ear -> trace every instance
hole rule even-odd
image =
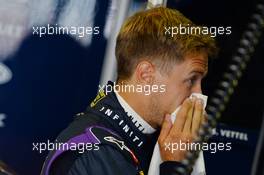
[[[140,62],[139,62],[137,66],[135,71],[137,80],[138,81],[142,83],[150,84],[153,83],[155,76],[154,78],[155,74],[155,67],[151,62],[147,61],[142,61]]]

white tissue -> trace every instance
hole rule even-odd
[[[158,143],[156,143],[153,153],[149,168],[148,175],[159,175],[159,166],[162,162]],[[203,153],[204,152],[200,151],[199,156],[196,161],[192,171],[191,175],[204,175],[206,174]],[[203,104],[204,104],[203,108],[205,109],[208,97],[204,95],[197,93],[192,93],[190,97],[191,98],[195,96],[196,97],[203,100]],[[180,106],[171,114],[171,118],[172,122],[174,122],[176,118],[178,112],[181,106]]]

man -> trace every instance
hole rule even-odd
[[[116,55],[118,66],[118,73],[117,84],[111,82],[99,91],[98,95],[85,112],[77,116],[74,122],[60,134],[56,141],[69,144],[90,143],[90,148],[81,153],[68,148],[63,150],[55,150],[50,153],[43,167],[42,174],[47,175],[59,174],[74,175],[86,175],[90,174],[101,175],[105,174],[110,175],[126,175],[147,174],[148,168],[155,143],[158,139],[162,158],[164,162],[160,165],[160,175],[166,175],[175,174],[175,168],[184,166],[179,162],[184,159],[187,150],[178,150],[172,153],[165,148],[166,143],[192,142],[196,136],[197,131],[204,120],[203,114],[202,103],[200,99],[189,100],[190,93],[201,93],[201,82],[207,71],[208,57],[215,53],[216,49],[214,41],[209,35],[197,34],[184,34],[172,35],[173,30],[180,25],[185,27],[196,26],[176,10],[160,7],[136,13],[125,21],[118,35],[116,45]],[[170,115],[180,104],[182,106],[173,125],[170,119]]]

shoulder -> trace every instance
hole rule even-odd
[[[118,174],[116,171],[120,172],[122,168],[126,171],[130,169],[130,172],[137,171],[133,161],[133,157],[129,148],[125,144],[125,143],[115,132],[110,129],[103,126],[93,125],[84,130],[81,134],[73,136],[72,138],[68,139],[67,144],[75,145],[75,147],[71,147],[71,149],[64,151],[53,161],[49,171],[51,175],[64,174],[76,172],[81,175],[81,172],[85,170],[85,172],[89,171],[89,174],[97,174],[102,171],[106,171],[108,172],[103,174],[111,174],[112,171]],[[56,155],[56,151],[55,153],[52,155]],[[71,150],[74,148],[76,150]]]
[[[127,159],[117,148],[106,144],[102,144],[104,145],[100,145],[98,150],[85,151],[85,152],[81,154],[74,152],[67,152],[54,162],[50,172],[53,175],[65,174],[72,175],[96,174],[100,175],[101,174],[128,174],[128,172],[135,175],[136,173],[136,169],[132,162]]]

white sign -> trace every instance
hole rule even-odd
[[[5,126],[4,121],[5,118],[6,120],[6,115],[5,114],[1,114],[0,112],[0,128]]]
[[[0,62],[0,85],[3,84],[7,83],[8,82],[12,79],[12,73],[11,71],[7,66]]]

